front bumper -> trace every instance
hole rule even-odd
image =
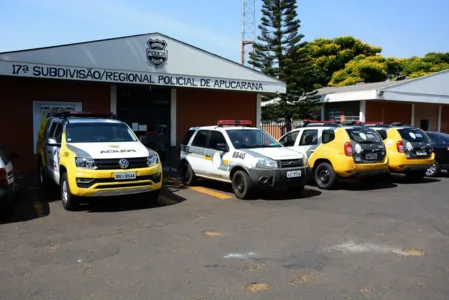
[[[303,166],[301,167],[290,168],[274,169],[250,169],[249,174],[252,180],[254,185],[262,187],[279,188],[293,186],[302,185],[306,183],[309,177],[310,171],[309,166]],[[288,178],[287,174],[292,171],[300,171],[300,176],[296,177]]]
[[[71,174],[69,170],[69,183],[71,192],[74,196],[93,197],[112,196],[125,195],[149,192],[158,190],[162,188],[163,180],[162,168],[160,164],[152,167],[144,168],[121,170],[92,170],[76,169],[76,171]],[[124,172],[136,172],[136,179],[117,180],[113,177],[115,173],[121,173]]]

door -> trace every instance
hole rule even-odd
[[[224,156],[227,152],[217,150],[217,144],[224,144],[228,146],[226,140],[224,136],[221,132],[217,131],[211,131],[210,135],[209,142],[205,150],[206,162],[205,160],[206,175],[209,176],[224,179],[229,179],[228,165],[224,163]]]
[[[297,138],[301,131],[302,130],[296,130],[289,133],[282,137],[279,141],[279,143],[285,147],[293,150],[297,150],[295,146],[299,143],[297,143]]]
[[[210,130],[199,130],[194,137],[190,147],[189,148],[188,161],[196,174],[205,176],[207,172],[207,168],[206,164],[207,160],[211,160],[212,159],[209,154],[207,156],[205,152],[208,141],[210,134]]]
[[[300,152],[305,154],[310,161],[311,157],[315,151],[318,146],[318,129],[304,129],[300,137],[299,143],[297,148]]]
[[[61,122],[54,122],[51,129],[47,140],[45,146],[46,152],[45,150],[46,156],[46,163],[48,178],[55,181],[57,183],[59,183],[59,161],[60,145],[62,134],[63,128]],[[59,145],[58,142],[58,137],[59,139]]]
[[[82,102],[59,102],[37,101],[33,101],[33,143],[34,155],[37,151],[36,146],[37,141],[37,137],[43,118],[50,112],[73,111],[82,112]]]

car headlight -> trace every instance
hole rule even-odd
[[[76,167],[81,168],[92,169],[96,169],[97,167],[95,164],[94,159],[92,158],[79,157],[75,157],[75,163]]]
[[[159,162],[159,158],[157,154],[158,153],[153,152],[149,152],[149,154],[147,160],[147,165],[151,167],[152,166],[157,165]]]
[[[308,160],[307,156],[304,155],[303,158],[303,165],[306,166],[307,166],[308,162]]]
[[[259,158],[257,162],[256,163],[256,167],[259,168],[277,168],[277,162],[269,158]]]

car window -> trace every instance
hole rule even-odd
[[[54,137],[55,131],[58,124],[58,122],[52,122],[48,136],[50,138]]]
[[[1,146],[0,147],[0,158],[4,163],[5,165],[9,164],[10,161],[8,157]]]
[[[331,130],[324,130],[322,134],[322,143],[325,144],[330,142],[334,140],[335,138],[335,132]]]
[[[192,129],[190,130],[185,134],[181,143],[181,145],[187,145],[195,131],[195,130]]]
[[[446,138],[446,140],[441,136],[437,134],[429,133],[427,134],[431,140],[434,144],[444,145],[449,144],[449,142]]]
[[[300,131],[297,130],[289,133],[282,138],[279,142],[279,143],[285,147],[289,147],[294,146],[295,142]]]
[[[195,136],[193,141],[192,142],[191,146],[201,147],[205,148],[206,146],[210,131],[208,130],[199,130]]]
[[[418,128],[400,128],[402,129],[397,129],[403,139],[412,142],[427,142],[429,141],[427,136],[424,132],[424,131]]]
[[[317,145],[318,135],[318,130],[304,130],[299,144],[300,146],[313,145]]]
[[[387,137],[387,131],[384,129],[378,129],[375,131],[377,131],[383,140],[385,140]]]
[[[55,130],[54,134],[54,138],[55,138],[57,143],[61,143],[63,127],[64,126],[60,123],[58,123]]]
[[[132,142],[137,140],[132,131],[129,127],[121,123],[92,122],[90,123],[69,123],[66,127],[66,141],[70,143],[84,143],[107,142]],[[58,134],[56,138],[58,142],[62,133],[63,124],[60,128],[59,126],[56,131],[59,132],[59,128],[61,129],[60,134]]]
[[[270,135],[264,131],[259,129],[231,129],[226,131],[231,142],[236,149],[266,148],[269,147],[282,147],[282,145],[278,142]]]
[[[347,132],[351,140],[352,140],[358,143],[366,143],[381,142],[381,139],[378,133],[376,133],[374,129],[359,127],[361,128],[346,128],[346,132]]]
[[[209,147],[207,148],[216,149],[218,143],[227,144],[224,136],[221,132],[217,131],[211,131],[211,133],[209,143]]]

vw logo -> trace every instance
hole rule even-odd
[[[124,159],[120,159],[119,162],[119,166],[123,169],[124,169],[128,168],[129,164],[128,160]]]

